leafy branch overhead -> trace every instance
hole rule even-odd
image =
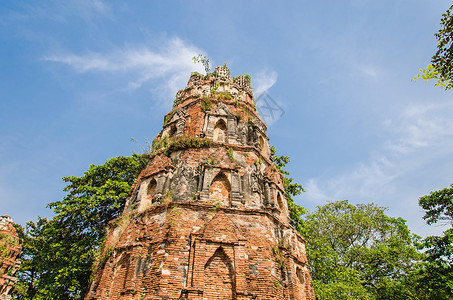
[[[453,4],[442,16],[440,25],[441,27],[435,35],[437,42],[437,52],[431,59],[431,63],[427,69],[421,69],[420,74],[416,75],[414,79],[422,79],[426,81],[432,79],[437,80],[436,85],[448,90],[449,89],[453,89]]]

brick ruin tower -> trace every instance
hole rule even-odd
[[[163,129],[154,140],[149,162],[136,181],[121,217],[110,222],[106,241],[97,263],[92,284],[85,299],[315,299],[308,267],[303,237],[292,227],[281,174],[273,162],[265,125],[256,112],[249,75],[232,78],[227,66],[216,67],[214,73],[204,76],[198,73],[192,74],[186,88],[177,93],[172,111],[165,115]]]
[[[6,300],[11,299],[10,293],[11,293],[17,280],[14,276],[20,264],[18,258],[21,252],[21,247],[19,244],[19,239],[16,231],[13,226],[13,222],[10,216],[4,215],[0,217],[0,300]]]

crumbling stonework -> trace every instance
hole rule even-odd
[[[21,247],[19,244],[19,239],[10,216],[5,215],[0,217],[0,300],[4,300],[11,299],[10,293],[11,293],[17,280],[14,276],[19,266],[18,258],[21,251]]]
[[[265,125],[256,112],[248,76],[231,77],[226,66],[216,68],[216,72],[210,75],[192,74],[186,88],[177,93],[172,111],[165,116],[163,128],[154,141],[149,163],[141,173],[125,206],[123,215],[110,223],[106,241],[98,261],[97,270],[86,299],[315,299],[305,251],[305,241],[291,225],[281,174],[273,163]]]

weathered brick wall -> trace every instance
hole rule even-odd
[[[272,162],[266,127],[254,110],[253,94],[245,77],[231,78],[227,69],[216,68],[218,75],[206,78],[198,74],[192,75],[186,89],[178,92],[173,111],[165,116],[163,129],[156,138],[151,160],[140,175],[126,204],[123,216],[111,222],[107,239],[99,258],[98,270],[86,299],[314,299],[305,250],[305,241],[290,224],[289,213],[281,174]],[[175,140],[179,147],[170,146]]]
[[[0,299],[5,300],[10,299],[10,294],[14,288],[17,279],[14,275],[19,267],[19,263],[18,259],[21,252],[21,247],[19,244],[19,239],[13,224],[12,219],[8,216],[5,215],[0,217]]]

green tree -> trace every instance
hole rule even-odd
[[[132,185],[145,165],[145,158],[138,154],[131,157],[121,157],[112,158],[102,165],[91,165],[82,177],[70,176],[62,179],[69,184],[63,189],[68,193],[62,201],[53,202],[48,205],[55,212],[55,216],[50,220],[39,218],[36,223],[32,222],[27,223],[25,228],[18,227],[19,236],[23,247],[22,266],[18,274],[19,280],[15,295],[16,299],[82,299],[89,285],[91,270],[97,250],[105,235],[105,229],[108,222],[120,215]]]
[[[446,89],[447,90],[453,88],[453,4],[442,16],[440,25],[441,27],[435,35],[437,40],[437,52],[431,59],[431,63],[427,69],[420,69],[421,74],[416,75],[415,79],[423,78],[426,81],[432,79],[437,80],[436,85]]]
[[[419,259],[419,254],[414,245],[415,236],[411,233],[403,219],[390,217],[385,214],[386,208],[380,207],[373,204],[363,204],[353,205],[346,200],[342,201],[330,202],[323,206],[318,206],[316,211],[307,214],[304,221],[307,243],[307,253],[310,265],[314,288],[318,299],[411,299],[413,295],[405,283],[405,279],[415,262]]]
[[[417,289],[424,295],[424,299],[453,299],[453,229],[452,225],[453,219],[453,183],[450,187],[437,191],[432,192],[428,195],[424,196],[419,199],[419,204],[425,211],[424,218],[428,224],[435,224],[439,222],[445,222],[450,225],[448,229],[444,231],[443,236],[430,236],[424,239],[419,248],[424,249],[425,258],[423,262],[419,264],[418,269],[415,273],[417,277]]]

